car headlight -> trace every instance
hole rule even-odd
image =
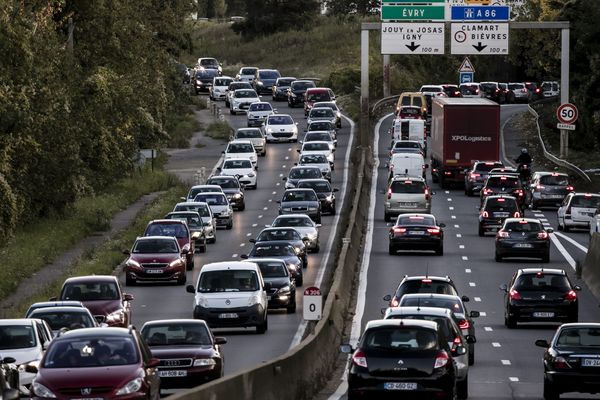
[[[297,126],[293,126],[292,130],[293,134],[297,134],[298,132],[298,130]]]
[[[250,177],[248,178],[252,178],[256,175],[254,173],[250,173],[246,176]]]
[[[137,261],[129,259],[126,263],[127,266],[138,268],[141,268],[141,266]]]
[[[273,128],[267,128],[267,132],[269,133],[273,133],[274,129],[273,131]]]
[[[316,207],[309,207],[308,210],[311,211],[317,211],[318,208]]]
[[[315,233],[311,233],[307,234],[307,237],[311,240],[313,240],[317,238],[317,234]]]
[[[278,290],[278,294],[282,295],[283,294],[289,294],[291,290],[290,286],[288,285],[282,287]]]
[[[294,184],[288,181],[288,182],[285,183],[285,188],[287,189],[296,187],[294,185]]]
[[[32,384],[32,389],[35,395],[39,397],[48,398],[56,398],[56,395],[46,387],[42,384],[38,383],[34,380]]]
[[[292,211],[291,210],[291,207],[283,207],[282,210],[288,212]]]
[[[260,304],[260,299],[261,301],[260,295],[257,293],[253,295],[248,299],[248,306],[253,306],[257,304]]]
[[[124,320],[124,316],[125,314],[123,309],[119,309],[119,310],[113,312],[106,317],[106,322],[110,324],[112,321],[112,323],[117,322],[123,322]]]
[[[333,196],[331,195],[327,195],[329,196],[326,196],[325,200],[328,202],[332,202],[333,198]]]
[[[116,395],[122,395],[134,393],[140,390],[142,386],[142,378],[138,377],[130,381],[120,389],[116,392]]]
[[[301,252],[301,248],[299,247],[294,247],[294,250],[296,254],[300,254]]]
[[[233,195],[233,198],[238,199],[240,199],[242,197],[240,193],[237,193]]]
[[[212,366],[216,365],[216,363],[214,359],[196,359],[195,361],[194,359],[193,365],[194,367],[205,366]]]
[[[289,264],[287,265],[288,269],[293,270],[295,271],[297,268],[298,267],[294,264]]]
[[[200,80],[196,80],[196,84],[199,85],[203,84],[202,83]]]
[[[174,267],[178,266],[178,265],[180,262],[180,260],[173,260],[175,261],[172,261],[168,264],[168,268]]]
[[[291,97],[296,98],[297,96],[295,93],[291,92]]]
[[[203,308],[207,308],[209,307],[208,300],[205,296],[201,295],[198,295],[196,298],[196,305]]]

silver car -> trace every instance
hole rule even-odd
[[[281,200],[276,202],[279,204],[279,215],[285,214],[304,213],[306,214],[317,223],[321,223],[321,205],[316,192],[312,189],[287,189],[284,193]]]
[[[317,121],[327,121],[333,124],[337,124],[337,117],[335,113],[331,108],[322,107],[320,108],[312,108],[308,115],[307,120],[307,124]]]
[[[217,192],[199,193],[194,200],[196,202],[204,202],[208,204],[215,217],[217,226],[223,226],[229,230],[233,228],[233,210],[225,194],[221,191]]]
[[[259,127],[263,125],[267,117],[276,113],[278,111],[273,108],[271,104],[267,102],[257,102],[251,104],[247,112],[247,123],[248,127]]]
[[[431,193],[424,178],[418,177],[409,177],[408,176],[394,176],[390,181],[385,195],[384,208],[384,220],[387,222],[391,221],[392,217],[404,213],[431,213]]]
[[[307,214],[287,214],[276,217],[271,225],[266,225],[266,227],[291,227],[295,229],[300,233],[302,237],[307,239],[308,249],[312,252],[318,253],[320,249],[319,234],[319,228],[322,225],[315,223]]]
[[[325,155],[319,154],[303,154],[305,155],[300,155],[300,159],[298,165],[303,166],[314,166],[318,167],[321,171],[323,178],[324,178],[331,182],[331,168],[330,164]]]
[[[216,243],[216,223],[215,218],[208,204],[204,202],[199,202],[189,201],[185,202],[177,203],[172,211],[174,212],[183,211],[196,211],[200,216],[204,225],[206,238],[208,243]]]
[[[524,83],[509,83],[508,85],[508,89],[512,91],[514,95],[515,102],[527,102],[531,99],[531,95]]]

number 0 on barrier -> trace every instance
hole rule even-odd
[[[322,297],[320,289],[316,287],[309,287],[304,290],[303,309],[303,316],[304,320],[320,320],[322,311]]]

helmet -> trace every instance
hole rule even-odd
[[[527,154],[528,152],[529,151],[525,148],[522,148],[521,151],[522,154]]]

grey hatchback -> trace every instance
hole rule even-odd
[[[308,215],[315,223],[321,223],[321,205],[318,197],[315,191],[312,189],[307,188],[301,189],[295,188],[297,189],[288,189],[285,191],[281,200],[276,203],[280,204],[279,210],[279,214],[297,214],[299,213]]]

